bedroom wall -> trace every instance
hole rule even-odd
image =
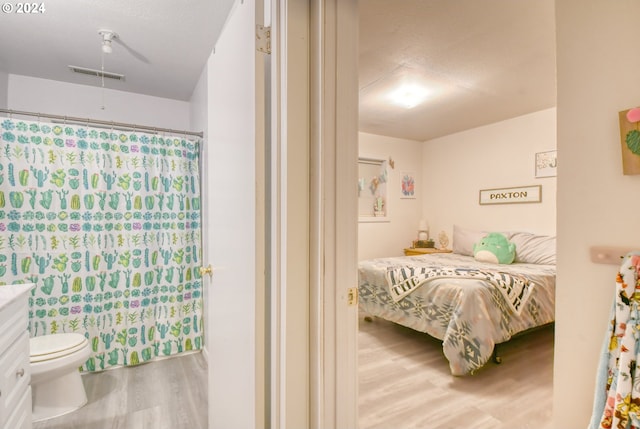
[[[109,89],[105,89],[105,109],[101,110],[102,102],[102,89],[97,86],[82,85],[18,75],[10,74],[8,81],[8,109],[47,113],[56,115],[80,117],[119,122],[133,123],[143,125],[182,130],[187,130],[190,126],[189,118],[190,112],[188,102]]]
[[[417,238],[417,231],[421,217],[422,203],[419,188],[415,199],[401,199],[401,174],[406,171],[415,173],[416,185],[420,183],[421,175],[422,142],[364,133],[359,133],[359,156],[369,157],[386,160],[390,158],[394,160],[395,168],[388,168],[387,197],[388,221],[382,222],[359,222],[358,237],[358,260],[389,256],[400,256],[404,254],[403,249],[410,246],[412,241]]]
[[[640,58],[629,43],[637,38],[637,18],[640,14],[640,2],[629,0],[612,1],[602,0],[564,0],[556,2],[558,113],[558,148],[561,166],[558,178],[558,255],[554,387],[554,428],[579,429],[586,428],[591,414],[597,365],[615,291],[615,274],[620,266],[595,264],[590,261],[589,248],[595,245],[627,246],[640,249],[640,229],[636,218],[640,208],[640,175],[626,176],[622,174],[618,112],[640,105],[640,89],[637,72],[640,67]]]
[[[446,231],[451,245],[454,224],[476,230],[518,230],[549,235],[556,234],[556,178],[535,178],[535,153],[556,149],[556,109],[552,108],[450,135],[425,142],[422,150],[423,170],[421,186],[423,194],[423,217],[429,220],[432,237],[437,237],[440,231]],[[479,190],[486,189],[542,185],[542,203],[487,205],[479,205]]]

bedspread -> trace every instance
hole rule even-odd
[[[359,307],[362,312],[394,322],[428,334],[443,341],[443,352],[448,360],[452,375],[463,375],[471,373],[481,367],[490,359],[495,345],[508,340],[517,333],[553,322],[554,318],[555,266],[518,263],[507,265],[498,265],[478,262],[474,258],[455,254],[431,254],[431,255],[375,259],[359,262]],[[463,278],[433,278],[397,302],[391,297],[385,276],[388,270],[404,267],[430,267],[435,265],[450,266],[488,271],[498,269],[515,276],[524,276],[535,285],[519,315],[513,310],[497,287],[483,279]]]
[[[441,278],[459,278],[482,279],[498,288],[511,308],[516,314],[520,314],[535,284],[531,282],[524,276],[512,274],[496,270],[483,270],[468,268],[436,266],[408,267],[388,267],[386,277],[390,294],[396,303],[401,299],[432,279]]]

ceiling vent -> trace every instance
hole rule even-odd
[[[98,70],[69,65],[69,69],[73,72],[92,76],[101,77],[117,80],[124,80],[125,76],[121,74]]]

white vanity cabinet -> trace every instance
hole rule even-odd
[[[30,361],[28,323],[28,298],[33,285],[10,285],[0,286],[0,429],[32,429],[32,424],[30,373]]]

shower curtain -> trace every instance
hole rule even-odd
[[[91,342],[92,354],[82,369],[90,371],[136,364],[202,347],[202,309],[201,280],[198,268],[201,252],[199,174],[199,142],[181,138],[62,124],[51,124],[15,119],[0,119],[0,285],[31,282],[37,285],[30,299],[29,328],[31,336],[69,332],[81,333]]]

